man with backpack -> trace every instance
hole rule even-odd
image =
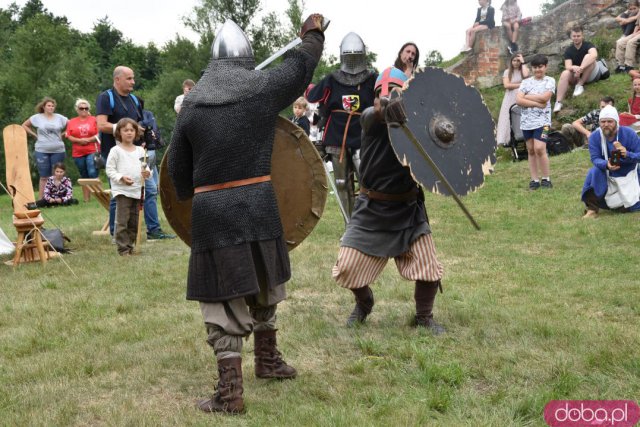
[[[139,122],[143,120],[142,106],[139,99],[132,93],[135,83],[133,70],[125,66],[117,66],[113,73],[113,87],[99,94],[96,103],[96,117],[98,128],[100,132],[102,157],[106,159],[110,151],[116,144],[114,133],[116,123],[121,119],[127,117]],[[152,176],[145,181],[144,214],[147,227],[147,239],[169,239],[176,236],[164,233],[160,226],[157,207],[157,186]],[[111,234],[113,236],[115,216],[115,202],[113,198],[110,205],[109,224]],[[141,131],[145,130],[141,126]]]

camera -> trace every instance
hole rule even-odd
[[[611,165],[618,166],[620,165],[621,157],[621,152],[619,149],[615,149],[611,151],[611,155],[610,160]]]

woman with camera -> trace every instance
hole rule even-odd
[[[75,103],[75,108],[78,116],[68,121],[67,128],[67,137],[72,143],[72,156],[82,178],[94,178],[98,177],[98,170],[95,165],[94,158],[95,152],[100,153],[100,148],[96,118],[90,114],[90,105],[88,101],[84,99],[77,99]],[[88,202],[90,198],[90,188],[82,186],[84,201]]]
[[[496,137],[498,145],[503,146],[508,146],[510,141],[510,109],[516,102],[516,93],[522,80],[528,77],[530,73],[528,68],[524,63],[524,59],[522,53],[515,53],[511,58],[508,69],[503,72],[503,85],[506,90],[503,100],[499,116],[497,127],[497,133]]]

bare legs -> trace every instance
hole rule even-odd
[[[549,169],[549,161],[546,149],[546,143],[542,141],[534,139],[529,139],[526,143],[528,154],[528,162],[532,181],[536,181],[540,178],[538,171],[540,170],[542,177],[549,177],[550,172]]]
[[[474,26],[466,30],[466,48],[471,49],[473,46],[475,39],[476,33],[480,31],[487,30],[489,26],[483,25],[474,25]]]

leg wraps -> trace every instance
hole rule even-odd
[[[254,323],[254,332],[256,331],[275,330],[276,316],[276,311],[277,305],[271,305],[273,306],[259,307],[250,307],[250,313]]]
[[[207,342],[213,349],[217,359],[219,360],[234,357],[241,357],[241,354],[243,343],[242,341],[243,337],[238,335],[228,335],[221,327],[211,324],[205,324],[208,336],[207,338]]]
[[[430,318],[434,317],[432,312],[438,288],[441,290],[441,284],[439,280],[430,282],[422,281],[415,281],[415,290],[414,295],[416,307],[416,317],[425,318]]]

